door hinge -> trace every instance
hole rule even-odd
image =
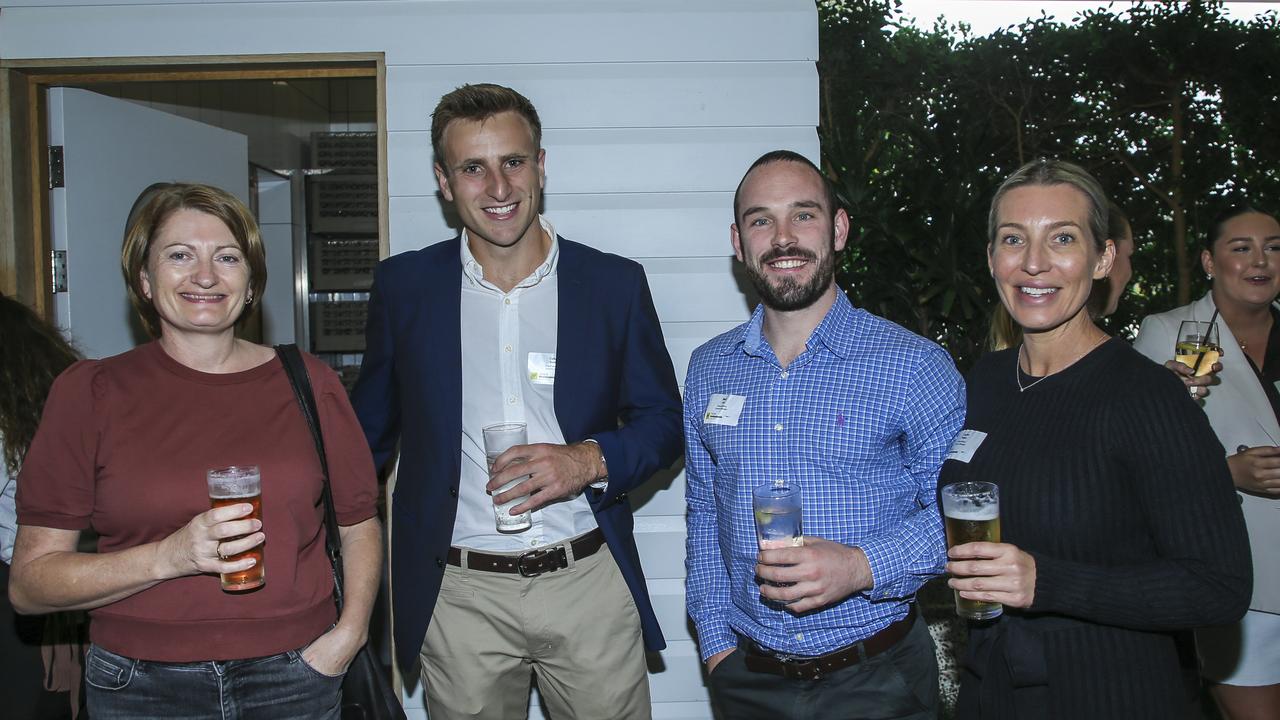
[[[64,187],[64,150],[63,146],[49,146],[49,189],[60,188]]]
[[[68,292],[67,267],[67,252],[64,250],[54,250],[51,254],[51,277],[52,291],[55,293]]]

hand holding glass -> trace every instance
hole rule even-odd
[[[241,519],[262,519],[260,473],[258,466],[231,466],[207,470],[208,490],[212,507],[216,508],[249,502],[253,508],[252,512]],[[250,558],[255,560],[254,566],[246,570],[221,574],[221,586],[224,591],[235,592],[258,588],[265,584],[264,542],[241,553],[225,557],[226,561],[232,562]],[[245,535],[222,539],[224,543],[242,539]]]
[[[973,542],[1000,542],[999,494],[997,485],[987,482],[960,482],[942,487],[941,498],[948,548]],[[988,620],[1001,616],[1003,609],[1000,603],[977,601],[963,598],[955,591],[956,613],[961,617],[973,620]]]
[[[1175,359],[1193,369],[1197,378],[1211,373],[1213,366],[1221,357],[1217,322],[1189,321],[1182,321],[1175,347]],[[1196,387],[1191,387],[1189,391],[1192,397],[1197,397]]]
[[[514,446],[527,444],[527,429],[525,423],[512,422],[489,425],[482,429],[487,464],[491,477],[495,460],[504,452]],[[493,493],[496,528],[500,533],[519,533],[531,528],[531,512],[528,511],[516,516],[510,514],[510,509],[528,499],[528,496],[519,497],[502,504],[497,503],[496,496],[511,489],[532,476],[524,474],[507,483]],[[521,457],[513,462],[524,462]]]

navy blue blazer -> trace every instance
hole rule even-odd
[[[418,656],[442,581],[456,515],[461,457],[462,380],[460,326],[462,272],[459,237],[387,259],[377,267],[368,310],[366,351],[352,401],[379,468],[399,449],[398,477],[392,499],[392,601],[398,662],[408,669]],[[650,602],[632,532],[633,518],[627,494],[677,458],[682,448],[682,414],[677,382],[643,270],[638,263],[559,238],[557,371],[553,394],[556,416],[567,443],[592,438],[599,442],[610,473],[607,491],[587,491],[593,512],[636,603],[647,650],[659,650],[666,646]]]

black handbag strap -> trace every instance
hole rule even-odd
[[[340,614],[343,607],[343,595],[342,544],[331,490],[328,463],[315,399],[309,377],[301,352],[295,344],[281,344],[274,347],[279,356],[303,415],[306,420],[315,444],[323,474],[323,487],[322,494],[326,535],[326,550],[331,563],[334,580],[334,600]]]

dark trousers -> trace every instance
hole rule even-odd
[[[743,649],[737,649],[718,665],[707,680],[715,716],[721,720],[936,720],[938,713],[938,670],[934,646],[925,622],[917,620],[905,638],[885,652],[816,680],[794,680],[771,674],[752,672],[746,668]]]

